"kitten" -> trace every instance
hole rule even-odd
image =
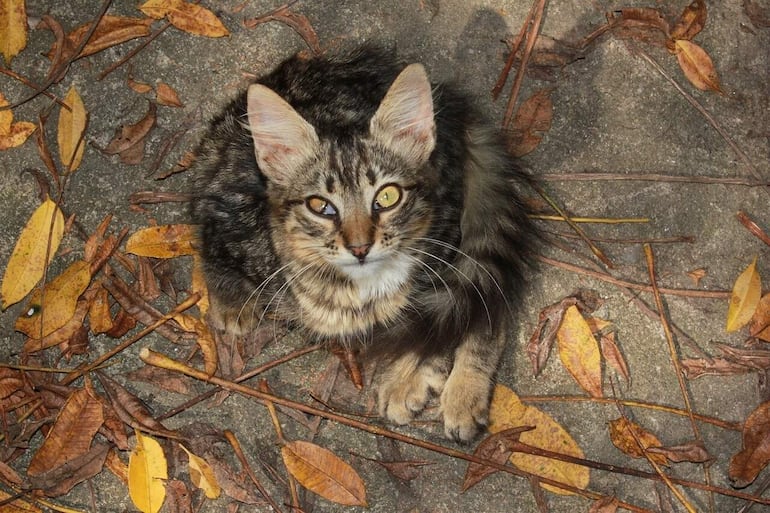
[[[439,393],[446,435],[466,442],[486,423],[493,378],[508,330],[509,308],[523,285],[533,231],[516,189],[527,180],[505,152],[496,134],[483,126],[467,98],[448,85],[431,85],[421,64],[402,66],[391,52],[367,46],[344,56],[304,58],[296,55],[250,87],[214,119],[199,148],[195,167],[197,192],[190,209],[199,228],[214,325],[237,334],[256,329],[267,315],[287,319],[313,339],[360,345],[390,362],[379,380],[378,396],[381,413],[394,423],[405,424],[424,408],[432,393]]]

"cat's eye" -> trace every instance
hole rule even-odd
[[[376,211],[380,211],[390,209],[398,205],[402,197],[402,190],[398,185],[390,184],[381,188],[376,195],[373,204],[373,209]]]
[[[325,217],[335,217],[338,212],[332,203],[322,197],[316,196],[312,196],[306,199],[306,205],[309,210],[318,215]]]

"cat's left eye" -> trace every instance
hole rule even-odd
[[[377,192],[373,205],[373,210],[378,211],[385,210],[393,208],[398,205],[402,197],[402,191],[400,187],[394,184],[390,184],[383,187]]]

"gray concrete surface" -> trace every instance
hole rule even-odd
[[[246,30],[240,20],[262,14],[278,4],[254,0],[233,13],[240,0],[202,2],[217,12],[231,31],[229,38],[213,40],[170,29],[130,62],[134,79],[152,83],[163,80],[177,90],[185,106],[181,109],[160,107],[143,165],[127,166],[101,153],[119,124],[133,123],[145,113],[146,101],[126,87],[127,66],[98,81],[96,76],[133,46],[129,43],[75,63],[63,81],[50,89],[61,97],[73,83],[81,93],[90,115],[85,158],[66,189],[66,206],[89,231],[108,213],[114,213],[113,227],[141,228],[151,219],[164,223],[184,221],[184,208],[174,203],[148,207],[145,213],[128,210],[128,195],[142,189],[186,191],[189,177],[182,173],[159,183],[147,177],[147,167],[164,141],[191,115],[197,122],[163,164],[164,170],[193,147],[207,119],[246,83],[244,73],[261,74],[305,45],[291,29],[276,22]],[[553,87],[554,121],[538,149],[522,160],[535,174],[584,172],[655,173],[696,177],[751,177],[747,166],[708,122],[665,78],[619,40],[607,37],[582,59],[562,69],[551,83],[529,77],[524,81],[523,97],[542,87]],[[738,223],[734,213],[744,209],[766,230],[770,230],[767,189],[737,186],[650,182],[546,182],[546,189],[574,215],[598,217],[650,217],[644,225],[591,225],[585,229],[594,237],[637,238],[691,235],[695,243],[654,245],[661,286],[693,288],[686,272],[703,266],[708,272],[698,288],[726,290],[756,255],[761,275],[770,278],[770,250]],[[503,101],[492,103],[489,92],[504,62],[504,37],[517,33],[531,3],[522,1],[321,1],[297,3],[296,10],[308,16],[325,47],[370,40],[396,44],[406,59],[424,62],[433,78],[457,80],[473,93],[494,122],[502,118]],[[660,324],[648,318],[616,287],[544,264],[532,283],[498,379],[524,396],[581,393],[554,354],[541,376],[533,377],[523,347],[535,327],[538,311],[582,286],[598,290],[606,302],[599,313],[616,324],[619,343],[629,363],[633,383],[619,388],[623,397],[681,407],[682,401]],[[708,2],[709,21],[695,40],[711,54],[720,74],[725,96],[699,92],[686,83],[673,58],[663,50],[644,46],[645,50],[715,118],[767,181],[770,144],[769,99],[770,30],[752,26],[739,0]],[[403,459],[431,460],[414,481],[399,483],[376,464],[349,454],[378,458],[383,450],[374,437],[333,423],[323,423],[315,440],[351,462],[366,482],[370,512],[525,512],[538,510],[526,481],[497,473],[466,493],[460,493],[464,463],[402,445]],[[167,422],[172,428],[197,420],[237,433],[255,466],[258,457],[277,466],[279,457],[274,434],[263,407],[235,395],[218,406],[202,405]],[[16,237],[37,202],[34,180],[19,173],[27,167],[43,168],[32,141],[23,147],[0,153],[0,203],[4,215],[0,235],[0,266],[5,267]],[[618,416],[615,406],[586,403],[554,402],[538,404],[570,432],[591,459],[647,470],[645,462],[629,460],[610,444],[605,422]],[[707,377],[689,383],[696,411],[738,423],[762,401],[755,374],[735,377]],[[678,13],[688,2],[570,1],[550,2],[542,32],[555,38],[578,39],[602,23],[605,11],[634,6],[659,6]],[[665,297],[669,317],[710,353],[716,343],[742,344],[747,333],[725,334],[726,301],[671,297]],[[275,391],[306,401],[315,378],[327,365],[327,355],[314,354],[270,372],[267,377]],[[653,483],[592,470],[590,488],[658,512]],[[710,467],[714,486],[730,487],[725,474],[730,457],[741,448],[740,433],[702,425],[703,437],[716,462]],[[27,1],[29,16],[53,15],[68,30],[94,17],[100,3],[93,0],[62,2]],[[687,421],[662,413],[636,409],[633,416],[669,446],[692,438]],[[648,274],[640,244],[601,244],[617,266],[614,276],[645,283]],[[13,63],[12,69],[42,83],[48,64],[41,56],[53,41],[48,31],[32,31],[29,46]],[[132,511],[125,486],[107,471],[92,482],[96,511]],[[13,360],[23,341],[11,328],[20,306],[0,314],[0,361]],[[159,414],[186,399],[137,382],[127,382]],[[546,494],[550,512],[589,511],[588,499]],[[570,252],[546,247],[548,255],[585,266],[585,246],[569,242]],[[85,510],[90,509],[90,490],[82,485],[60,502]],[[41,97],[15,110],[16,119],[32,120],[49,102]],[[118,376],[141,365],[133,349],[120,357],[110,372]],[[0,90],[12,101],[28,93],[24,85],[0,75]],[[402,431],[446,444],[431,424],[421,424]],[[357,511],[308,496],[308,511]],[[702,480],[700,467],[684,463],[670,469],[671,475]],[[715,512],[738,511],[743,501],[717,495]],[[247,368],[286,352],[289,340],[271,346]],[[705,494],[687,489],[686,495],[698,511],[709,511]],[[113,2],[111,14],[138,15],[133,2]],[[309,434],[284,416],[286,433],[301,439]],[[97,336],[91,355],[103,353],[115,342]],[[80,255],[82,244],[73,236],[64,242],[74,252],[58,261]],[[174,350],[152,335],[142,343],[170,353]],[[358,412],[371,406],[370,395],[362,394],[351,408]],[[206,503],[201,511],[225,511],[226,499]],[[283,489],[266,477],[263,484],[281,501]],[[239,511],[268,511],[264,506],[243,506]],[[551,222],[543,228],[567,231]],[[49,137],[53,141],[54,123],[49,122]]]

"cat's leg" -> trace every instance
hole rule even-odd
[[[407,353],[390,363],[379,379],[378,392],[378,399],[380,414],[396,424],[406,424],[412,420],[416,414],[423,410],[432,394],[440,393],[447,378],[449,363],[446,357],[435,356],[422,360],[414,353]]]
[[[480,429],[487,425],[490,397],[499,360],[505,344],[505,330],[499,329],[494,335],[474,333],[468,334],[455,353],[453,366],[440,397],[440,403],[443,414],[445,432],[447,437],[455,440],[470,441]]]

